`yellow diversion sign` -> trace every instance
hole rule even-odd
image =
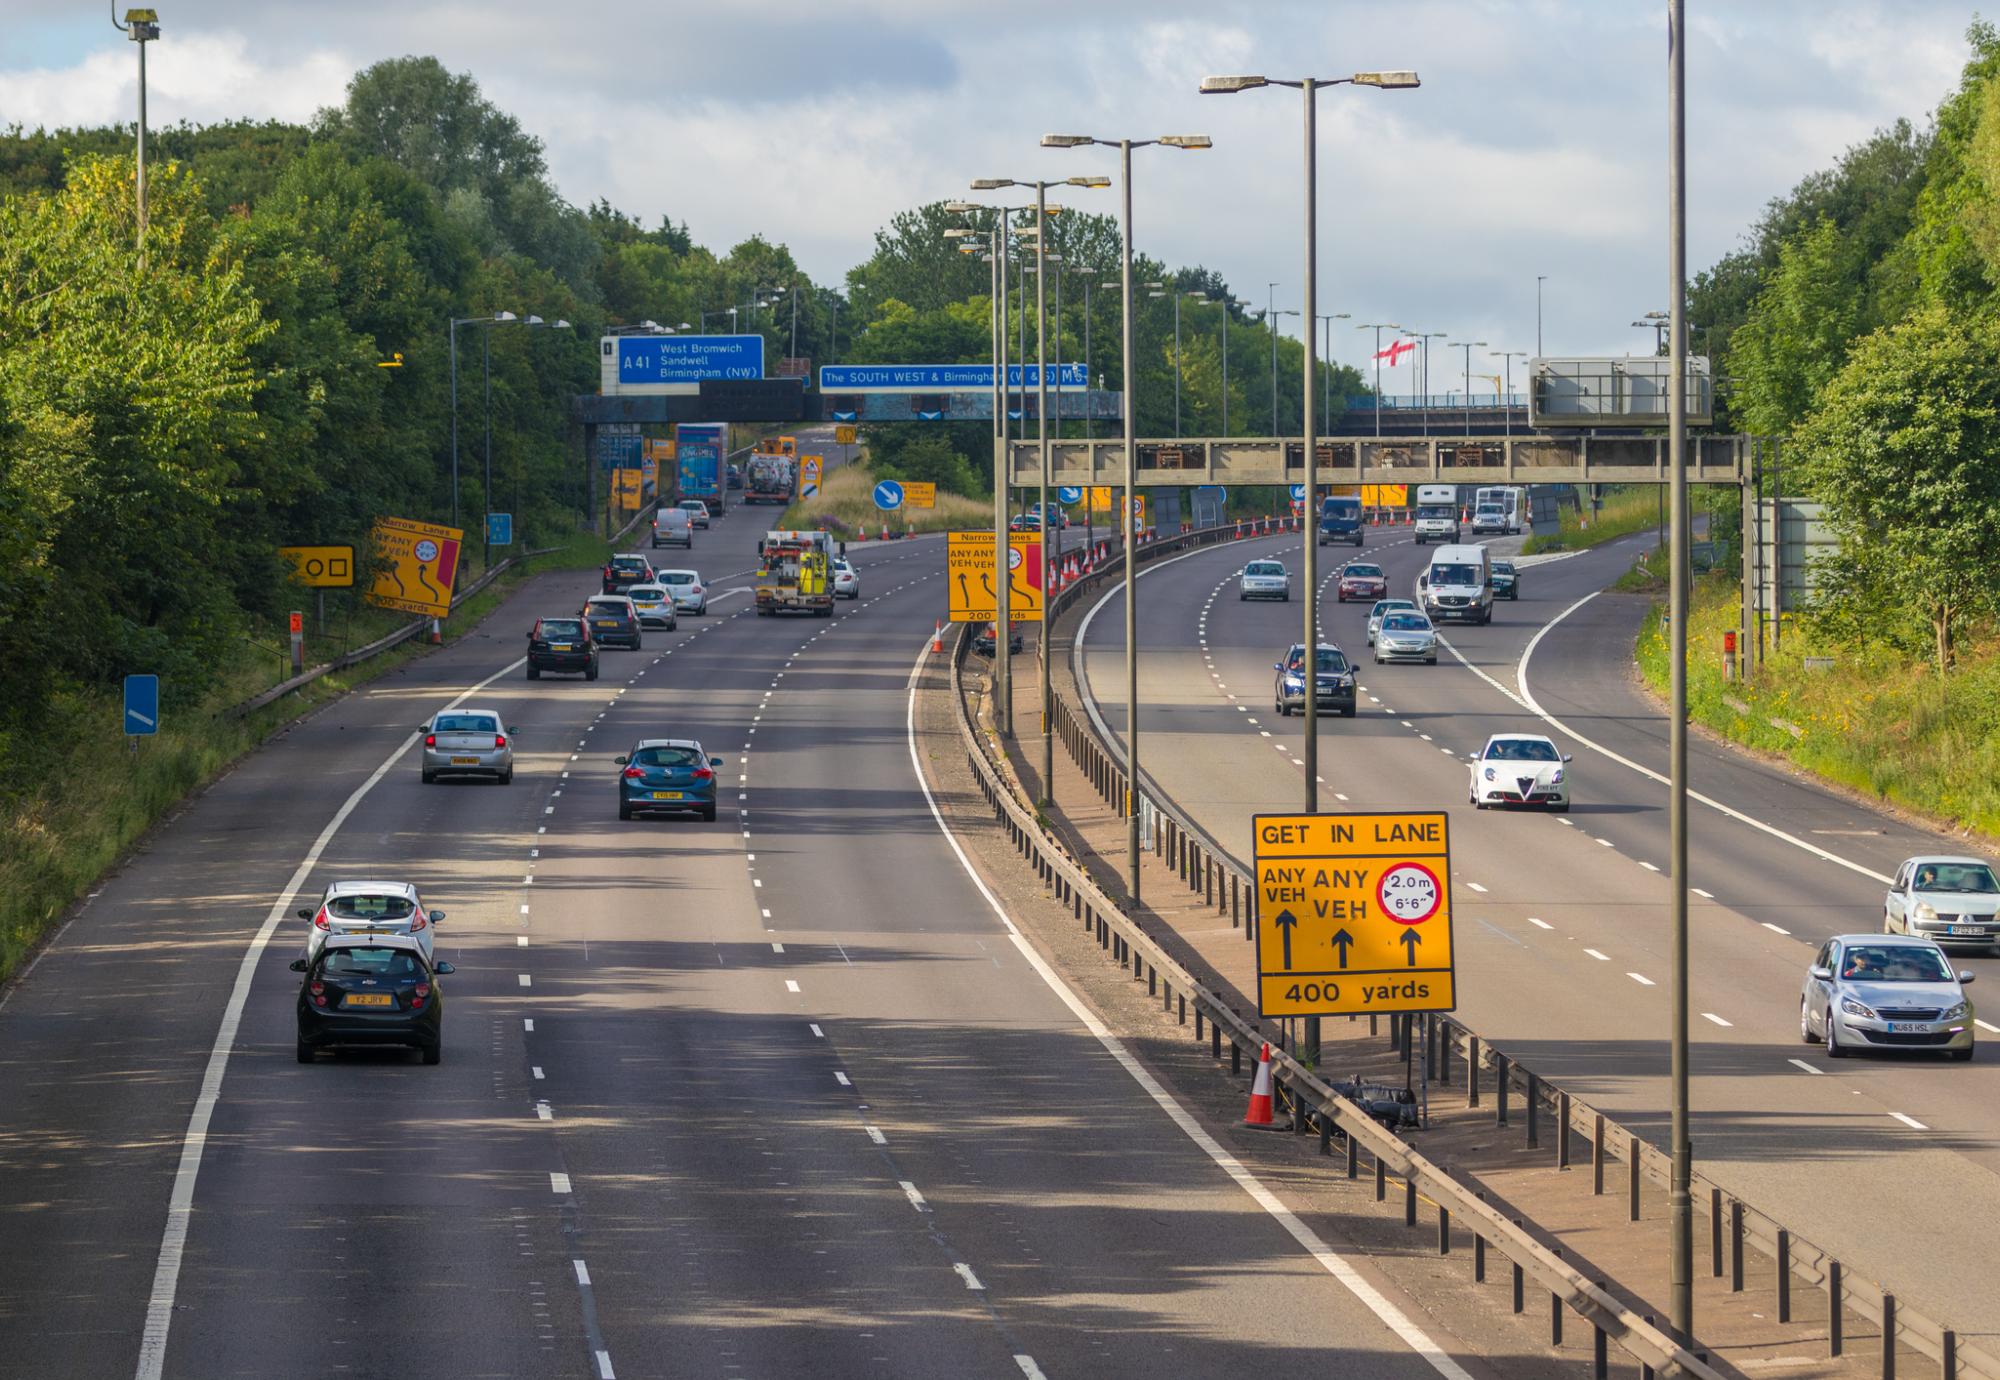
[[[1256,815],[1253,824],[1258,893],[1257,952],[1260,1014],[1271,1017],[1452,1010],[1455,1006],[1455,977],[1449,887],[1448,823],[1445,812]]]

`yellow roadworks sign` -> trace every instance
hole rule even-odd
[[[1450,897],[1447,815],[1440,812],[1256,815],[1252,824],[1258,891],[1257,949],[1260,1014],[1270,1017],[1453,1010],[1456,1003]]]
[[[835,443],[849,447],[857,442],[857,427],[850,425],[837,425],[835,429]]]
[[[997,620],[996,552],[994,534],[982,531],[955,531],[947,533],[947,574],[951,622],[985,622]],[[1009,533],[1009,622],[1038,622],[1043,619],[1042,552],[1040,534]]]
[[[904,506],[910,507],[930,509],[935,507],[936,486],[934,482],[903,481],[902,485],[904,496]]]
[[[294,581],[301,586],[319,588],[350,588],[355,582],[354,549],[349,545],[334,546],[292,546],[279,548],[279,555],[294,566]]]
[[[367,599],[374,605],[439,618],[449,615],[451,594],[463,533],[459,529],[388,517],[377,517],[372,536],[375,555],[389,564],[375,579]]]

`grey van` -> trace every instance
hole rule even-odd
[[[691,549],[693,542],[693,529],[690,513],[686,510],[676,507],[658,509],[653,522],[652,547],[657,548],[664,545],[678,545]]]

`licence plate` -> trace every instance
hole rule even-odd
[[[656,800],[679,800],[684,798],[684,793],[679,791],[653,791],[650,797]]]
[[[1987,927],[1975,925],[1951,925],[1947,931],[1953,935],[1977,936],[1982,937],[1988,934]]]
[[[454,756],[450,759],[451,765],[478,765],[478,758],[474,756]]]
[[[345,1005],[352,1007],[391,1007],[394,1003],[394,998],[388,994],[361,994],[349,993],[345,1000]]]
[[[1890,1033],[1933,1033],[1936,1027],[1929,1023],[1913,1022],[1889,1022],[1886,1027]]]
[[[593,625],[600,628],[615,629],[620,626],[617,620],[596,620]]]
[[[573,650],[573,644],[563,643],[561,644],[551,644],[551,651],[566,652]]]

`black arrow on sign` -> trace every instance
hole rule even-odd
[[[1416,929],[1405,929],[1398,942],[1405,944],[1407,957],[1407,966],[1415,967],[1416,949],[1422,942],[1421,935]]]
[[[1299,920],[1288,908],[1278,913],[1273,922],[1280,932],[1282,944],[1282,962],[1285,970],[1292,969],[1292,932]]]
[[[1339,967],[1344,970],[1348,965],[1348,954],[1349,948],[1353,942],[1353,937],[1343,928],[1336,931],[1331,937],[1329,942],[1338,949],[1338,959]]]

